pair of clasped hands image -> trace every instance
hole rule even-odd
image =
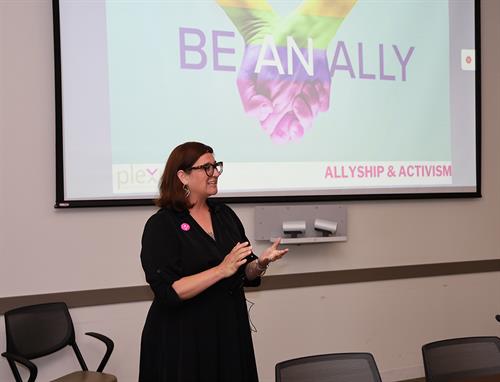
[[[326,52],[327,48],[345,17],[353,7],[356,0],[305,0],[293,11],[287,15],[278,15],[266,0],[217,0],[245,41],[245,49],[237,80],[237,85],[244,110],[247,114],[258,119],[262,128],[269,136],[274,143],[281,144],[301,139],[312,126],[319,113],[328,111],[330,106],[331,79]]]

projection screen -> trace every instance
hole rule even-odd
[[[57,190],[56,207],[100,206],[150,204],[157,194],[159,180],[171,149],[186,141],[200,141],[214,148],[216,160],[224,162],[224,173],[220,176],[218,197],[230,202],[303,201],[480,196],[480,104],[479,5],[472,0],[455,1],[435,0],[349,0],[257,1],[245,0],[141,1],[53,0],[55,45]]]

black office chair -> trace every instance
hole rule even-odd
[[[102,372],[109,359],[114,347],[113,341],[107,337],[101,334],[90,332],[86,334],[104,342],[106,346],[106,352],[96,372],[89,371],[76,343],[73,323],[66,304],[61,302],[28,306],[22,307],[5,312],[5,320],[7,351],[1,355],[6,357],[17,382],[22,382],[16,363],[23,365],[30,371],[28,382],[35,381],[38,371],[36,365],[30,360],[51,354],[69,345],[73,348],[82,370],[66,375],[55,380],[59,382],[117,382],[116,377]]]
[[[498,375],[500,381],[500,338],[496,337],[470,337],[464,338],[449,339],[426,344],[422,348],[425,372],[427,382],[444,382],[456,380]]]
[[[368,353],[338,353],[336,354],[329,354],[310,356],[284,361],[276,364],[275,369],[276,382],[381,382],[380,375],[372,354]]]

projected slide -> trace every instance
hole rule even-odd
[[[474,2],[420,1],[307,0],[295,1],[208,0],[204,1],[153,1],[59,2],[62,76],[65,200],[148,198],[156,196],[158,182],[170,150],[182,142],[197,140],[214,147],[216,159],[224,162],[225,171],[219,182],[219,196],[234,197],[385,194],[476,191],[476,127],[474,17]],[[81,149],[88,144],[89,153]]]

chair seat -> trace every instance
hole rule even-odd
[[[117,378],[114,376],[109,374],[90,371],[77,371],[54,380],[51,382],[117,382]]]

